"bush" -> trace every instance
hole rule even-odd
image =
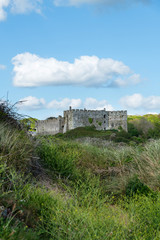
[[[133,137],[140,137],[138,136],[142,135],[142,130],[140,130],[142,129],[138,130],[133,123],[128,122],[128,132],[130,136],[131,137],[135,136]]]
[[[20,120],[21,116],[15,111],[15,105],[16,104],[12,105],[7,101],[0,100],[0,122],[3,123],[7,124],[15,128],[19,129],[23,128],[22,127],[19,120]]]
[[[130,196],[130,197],[136,194],[142,194],[147,196],[149,193],[153,193],[152,192],[149,187],[142,183],[137,176],[134,176],[134,177],[130,179],[126,187],[126,196]]]

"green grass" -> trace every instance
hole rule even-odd
[[[30,161],[30,159],[33,153],[33,144],[31,140],[23,130],[19,130],[15,128],[13,128],[5,123],[0,123],[0,160],[1,162],[5,162],[8,166],[12,166],[18,170],[18,169],[23,170],[28,169]]]
[[[0,122],[0,239],[8,240],[36,240],[40,239],[45,240],[78,240],[82,239],[89,240],[120,240],[125,239],[130,240],[134,239],[143,240],[160,239],[160,158],[160,140],[145,141],[140,144],[112,144],[107,147],[98,147],[75,142],[76,138],[89,136],[104,139],[118,131],[96,131],[93,127],[81,128],[68,132],[63,135],[38,137],[33,140],[27,135],[25,131],[12,127],[4,122]],[[139,134],[133,125],[128,135],[120,130],[118,137],[121,138],[134,137],[138,138]],[[36,156],[37,162],[35,166],[33,161]]]
[[[112,130],[102,131],[96,130],[94,126],[89,126],[91,127],[87,126],[89,127],[80,127],[69,131],[63,134],[58,134],[55,136],[61,139],[67,140],[71,139],[71,140],[73,139],[87,137],[89,136],[90,137],[105,139],[109,139],[110,135],[113,133],[117,132],[117,130]]]

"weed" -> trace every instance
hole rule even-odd
[[[93,122],[93,118],[88,118],[89,123],[92,124]]]

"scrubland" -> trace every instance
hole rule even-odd
[[[121,129],[118,131],[99,132],[92,128],[79,129],[69,132],[64,135],[60,134],[56,136],[41,136],[31,137],[27,132],[25,128],[19,125],[19,121],[11,110],[7,111],[4,105],[0,110],[1,113],[0,118],[0,239],[9,240],[19,239],[30,240],[35,239],[72,240],[102,240],[111,239],[115,240],[130,239],[146,240],[155,239],[160,239],[160,158],[159,120],[157,115],[155,121],[146,120],[146,118],[138,119],[130,119],[128,126],[129,130],[128,134]],[[83,141],[85,137],[95,138],[99,139],[99,144],[95,145]],[[109,143],[107,147],[100,144],[102,140]],[[82,141],[76,141],[81,138]]]

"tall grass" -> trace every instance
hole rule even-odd
[[[86,177],[84,173],[86,172],[90,173],[94,176],[98,176],[102,181],[102,185],[105,185],[104,189],[109,193],[113,193],[117,194],[124,193],[129,182],[136,176],[142,183],[146,185],[150,188],[154,190],[158,190],[160,183],[160,140],[156,140],[148,142],[143,146],[110,146],[107,148],[100,148],[93,146],[80,144],[72,142],[65,142],[59,139],[53,141],[43,140],[38,150],[41,158],[45,164],[45,166],[62,176],[71,178],[77,175],[78,179],[84,180]]]
[[[8,125],[5,123],[0,122],[0,158],[1,162],[5,162],[8,166],[12,166],[22,171],[26,168],[28,169],[29,165],[33,152],[33,144],[31,140],[23,130],[13,129]]]
[[[105,148],[82,144],[71,141],[65,141],[51,137],[43,137],[37,139],[36,150],[40,158],[40,164],[42,164],[50,181],[50,187],[44,186],[42,179],[40,181],[33,177],[29,167],[34,150],[34,146],[33,142],[24,131],[2,121],[0,121],[0,239],[23,240],[36,240],[40,239],[45,240],[78,240],[82,239],[89,240],[120,240],[125,239],[129,240],[134,239],[141,240],[160,239],[160,195],[159,190],[160,182],[160,140],[151,141],[143,145],[135,146],[131,146],[118,144]]]
[[[39,155],[44,166],[47,167],[58,175],[62,176],[63,177],[71,178],[75,176],[76,174],[76,163],[79,159],[80,153],[76,144],[72,144],[61,141],[57,141],[55,142],[43,140],[39,146],[38,145],[37,151]]]
[[[153,140],[145,145],[142,152],[134,154],[134,162],[132,166],[132,172],[135,172],[143,182],[155,190],[159,190],[160,186],[160,140]]]

